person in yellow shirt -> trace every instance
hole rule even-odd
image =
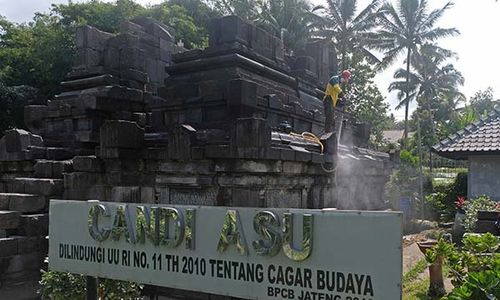
[[[344,70],[340,75],[335,75],[330,78],[326,88],[324,98],[323,96],[325,119],[325,132],[332,132],[334,128],[334,108],[336,107],[339,97],[342,93],[341,84],[348,83],[352,73],[348,70]]]

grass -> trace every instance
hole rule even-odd
[[[427,270],[427,263],[425,259],[421,259],[406,273],[404,274],[402,282],[403,286],[403,300],[437,300],[445,298],[435,299],[437,298],[430,298],[427,293],[429,286],[429,280],[427,276],[422,280],[417,280],[419,277],[419,275]],[[445,266],[443,268],[443,276],[447,277],[449,273],[449,269]]]
[[[403,285],[403,288],[408,285],[412,283],[415,279],[417,279],[419,274],[423,272],[427,269],[427,263],[424,257],[423,259],[419,260],[408,272],[404,274],[402,281]]]

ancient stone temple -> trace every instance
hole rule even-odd
[[[212,21],[208,49],[187,51],[176,45],[174,30],[151,19],[139,18],[123,24],[119,34],[109,34],[87,26],[77,31],[78,60],[61,86],[64,91],[45,104],[25,107],[25,122],[29,131],[14,129],[7,131],[0,141],[0,284],[0,294],[16,293],[38,280],[47,250],[48,199],[65,199],[220,206],[363,209],[384,209],[383,188],[388,178],[390,166],[388,155],[366,149],[370,129],[342,111],[336,113],[337,133],[324,135],[322,90],[337,61],[326,44],[317,41],[308,45],[308,56],[296,57],[285,55],[282,41],[264,30],[232,16]],[[160,292],[176,299],[213,299],[206,295],[149,287],[146,292],[153,294]]]

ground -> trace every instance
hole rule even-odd
[[[428,240],[428,234],[424,233],[409,235],[403,237],[403,300],[430,300],[426,293],[428,288],[429,280],[428,270],[424,255],[422,254],[417,245],[417,242]],[[450,292],[453,288],[450,279],[445,278],[445,287],[447,292]]]

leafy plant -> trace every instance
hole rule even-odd
[[[467,173],[458,173],[454,181],[450,184],[444,183],[446,184],[433,185],[434,192],[426,197],[426,201],[429,209],[439,216],[440,221],[444,222],[448,222],[453,220],[457,211],[457,202],[467,194]],[[463,209],[463,207],[467,201],[461,203]]]
[[[430,249],[426,254],[426,258],[429,263],[434,262],[440,255],[443,259],[443,261],[450,269],[450,273],[452,277],[452,282],[455,287],[446,299],[451,300],[469,300],[500,299],[500,254],[496,253],[499,248],[499,238],[489,233],[481,235],[467,235],[463,241],[463,247],[460,251],[451,243],[441,239],[434,248]]]
[[[49,271],[42,271],[42,278],[40,282],[42,299],[62,300],[69,299],[85,299],[86,293],[86,287],[85,276],[63,272]],[[136,299],[140,297],[142,286],[136,283],[124,281],[101,278],[99,280],[98,295],[100,299]]]
[[[467,232],[473,232],[475,228],[477,220],[477,215],[478,211],[484,210],[489,211],[496,210],[497,208],[496,202],[492,201],[489,197],[485,196],[479,196],[479,197],[466,201],[462,208],[466,211],[466,215],[463,221],[463,224]]]

